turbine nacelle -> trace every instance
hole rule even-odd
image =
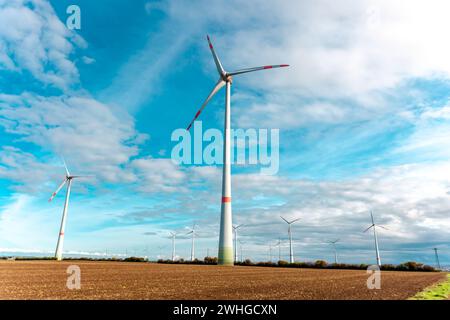
[[[64,167],[66,172],[65,177],[63,181],[58,187],[55,192],[54,191],[48,201],[49,202],[51,202],[53,199],[63,187],[66,184],[72,180],[76,178],[83,178],[92,177],[94,176],[86,175],[71,175],[64,160],[63,159]]]
[[[186,130],[190,131],[189,130],[198,117],[211,99],[226,83],[232,84],[233,76],[251,72],[276,68],[286,67],[290,66],[286,64],[276,65],[269,65],[257,67],[242,69],[230,72],[225,71],[219,58],[213,46],[209,36],[207,36],[208,43],[220,78],[194,117],[194,118],[190,123]]]

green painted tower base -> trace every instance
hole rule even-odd
[[[223,248],[219,248],[218,259],[218,265],[233,266],[234,264],[233,252],[233,248],[231,247],[225,247]]]

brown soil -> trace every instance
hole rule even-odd
[[[302,269],[256,267],[229,267],[190,265],[170,265],[143,263],[66,261],[61,262],[51,261],[0,261],[0,299],[295,299],[406,299],[424,288],[445,278],[445,273],[397,272],[382,271],[381,290],[368,290],[366,282],[369,275],[365,271],[339,270]],[[69,290],[66,286],[68,275],[66,271],[69,265],[78,265],[81,269],[81,290]]]

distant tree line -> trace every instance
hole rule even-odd
[[[335,269],[365,270],[370,266],[367,264],[358,264],[332,263],[330,264],[323,260],[318,260],[314,262],[296,262],[292,263],[282,260],[275,262],[253,262],[249,259],[247,259],[239,262],[235,262],[235,265],[240,266],[274,267],[297,268]],[[433,267],[412,261],[407,262],[396,265],[392,264],[385,264],[381,266],[381,270],[390,271],[414,271],[429,272],[438,271]],[[161,259],[157,261],[158,263],[175,264],[217,264],[217,257],[205,257],[204,260],[187,261],[182,259],[174,261]]]
[[[358,264],[332,263],[330,264],[323,260],[318,260],[314,262],[296,262],[292,263],[282,260],[275,262],[268,261],[266,262],[252,262],[249,258],[243,261],[235,262],[235,265],[240,266],[274,267],[295,268],[337,269],[364,270],[368,269],[369,264]],[[414,271],[429,272],[438,271],[435,267],[412,261],[407,262],[396,265],[392,264],[385,264],[381,266],[381,270],[390,271]],[[184,264],[207,265],[217,265],[218,261],[218,257],[206,257],[202,260],[196,259],[194,261],[179,259],[174,261],[170,260],[159,259],[156,263],[169,264]],[[82,257],[80,258],[64,258],[64,260],[91,261],[129,262],[149,262],[148,259],[141,257],[136,257],[118,258],[114,257],[108,258],[96,258]],[[0,259],[6,260],[9,259],[16,260],[55,260],[55,257],[0,257]]]

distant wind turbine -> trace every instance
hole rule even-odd
[[[243,262],[243,246],[244,242],[240,240],[238,240],[240,245],[240,261]]]
[[[174,232],[170,232],[170,233],[172,240],[172,261],[175,261],[175,245],[176,233]]]
[[[69,200],[72,182],[72,180],[78,178],[90,177],[92,176],[71,175],[64,160],[63,159],[64,166],[66,173],[65,177],[63,181],[56,190],[51,196],[48,201],[51,202],[57,194],[63,187],[63,186],[67,184],[65,201],[64,205],[62,218],[60,228],[57,245],[55,253],[55,257],[58,261],[62,261],[63,248],[65,231],[67,215],[68,211]]]
[[[290,263],[294,263],[294,257],[293,253],[292,238],[291,225],[301,219],[299,218],[289,221],[287,220],[281,216],[280,216],[288,225],[288,231],[290,246]]]
[[[377,224],[375,224],[374,220],[373,213],[374,212],[370,211],[371,217],[372,225],[363,231],[366,232],[370,229],[373,228],[374,236],[375,247],[376,255],[376,259],[378,267],[381,267],[381,260],[379,250],[378,240],[376,228],[379,227],[384,229],[387,230],[385,227]]]
[[[436,265],[439,270],[441,269],[441,267],[438,254],[438,248],[433,248],[433,249],[435,253]]]
[[[230,121],[231,104],[230,101],[232,78],[233,76],[251,72],[289,66],[285,64],[279,65],[271,65],[252,68],[248,68],[230,72],[225,71],[218,57],[210,40],[209,36],[207,36],[208,43],[219,75],[219,80],[191,121],[187,128],[189,130],[213,96],[224,86],[226,86],[225,101],[225,126],[224,131],[225,137],[223,147],[223,169],[222,188],[221,209],[220,232],[218,254],[218,265],[233,265],[233,252],[232,229],[231,183],[231,176]]]
[[[337,239],[333,241],[326,241],[330,244],[332,244],[334,251],[334,256],[335,264],[339,263],[338,262],[338,259],[337,254],[336,243],[341,239]]]
[[[279,256],[278,254],[279,258],[278,261],[282,260],[281,259],[281,238],[279,238],[277,244],[276,242],[275,246],[278,246],[278,250]]]
[[[238,235],[238,231],[237,231],[239,228],[245,226],[242,224],[240,225],[233,226],[234,233],[234,237],[235,249],[234,261],[237,262],[237,247]]]
[[[194,261],[195,259],[195,234],[196,236],[195,226],[196,226],[194,222],[192,229],[187,233],[187,235],[192,234],[191,252],[191,261]]]

